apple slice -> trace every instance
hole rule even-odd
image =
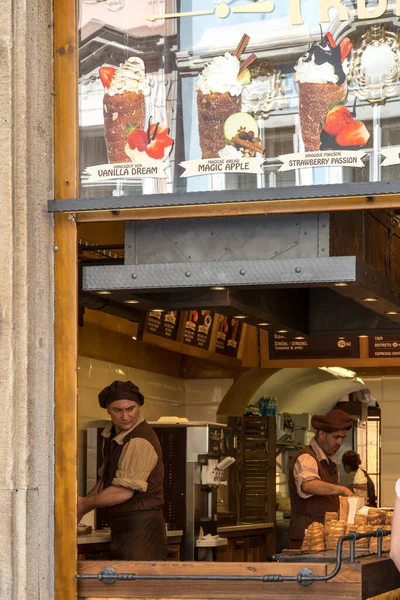
[[[247,68],[246,68],[238,75],[237,79],[243,86],[251,83],[251,74],[249,69]]]
[[[225,122],[224,127],[224,136],[228,143],[231,143],[232,138],[236,137],[239,131],[253,132],[253,138],[258,138],[259,130],[258,124],[254,118],[248,113],[242,112],[232,114]]]

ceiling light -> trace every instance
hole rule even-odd
[[[397,311],[388,311],[384,313],[387,315],[397,315],[400,313]]]
[[[267,327],[265,326],[269,326],[272,324],[268,322],[261,322],[263,323],[259,323],[258,325],[263,327],[263,326]]]
[[[337,287],[345,287],[349,285],[349,284],[344,282],[341,282],[333,284]]]
[[[152,312],[160,313],[164,312],[164,309],[152,309],[151,313]]]
[[[130,305],[138,304],[141,302],[137,300],[128,300],[123,302],[126,304],[132,304]]]
[[[296,340],[303,340],[306,338],[304,337],[299,336],[294,338]]]
[[[278,330],[277,333],[279,333],[283,334],[284,333],[288,333],[288,330]]]
[[[241,315],[235,315],[234,318],[237,319],[247,319],[248,317],[249,316]]]
[[[221,291],[226,290],[226,287],[220,286],[216,286],[209,288],[214,291]]]
[[[98,291],[100,292],[96,292],[100,295],[111,295],[111,292],[109,291]]]
[[[368,335],[360,335],[359,338],[368,338]]]
[[[132,336],[132,338],[135,342],[137,339],[137,337],[136,336]]]
[[[363,301],[366,302],[377,302],[378,300],[378,298],[374,298],[370,297],[372,298],[364,298]]]

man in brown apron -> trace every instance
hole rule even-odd
[[[115,381],[99,393],[99,403],[102,408],[106,408],[112,420],[101,433],[104,438],[103,447],[103,456],[104,462],[99,474],[102,478],[85,498],[78,498],[78,522],[84,515],[95,508],[108,507],[111,532],[111,559],[116,560],[165,560],[167,554],[165,522],[163,516],[163,485],[164,471],[161,449],[157,435],[140,413],[144,398],[138,387],[131,382]]]
[[[313,522],[324,523],[325,513],[339,511],[339,496],[353,496],[354,494],[346,487],[339,485],[338,467],[339,461],[336,456],[347,433],[353,426],[352,418],[345,412],[339,409],[333,409],[325,415],[314,415],[311,422],[312,426],[316,431],[316,435],[308,446],[298,452],[293,458],[289,467],[289,491],[291,502],[291,518],[289,530],[289,548],[296,549],[301,547],[307,527]]]

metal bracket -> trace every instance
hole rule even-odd
[[[103,569],[103,571],[99,573],[98,577],[99,581],[101,581],[106,584],[110,585],[115,583],[118,579],[117,572],[112,568],[107,567]]]

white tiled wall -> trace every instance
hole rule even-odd
[[[190,420],[201,420],[217,422],[217,410],[223,398],[233,383],[233,379],[215,379],[213,380],[185,380],[185,416]]]
[[[400,377],[362,377],[373,395],[378,402],[381,409],[381,438],[382,442],[381,449],[381,502],[383,506],[393,506],[395,499],[395,483],[400,476]]]

